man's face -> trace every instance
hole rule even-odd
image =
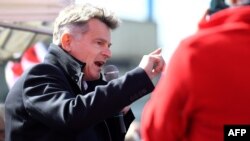
[[[105,24],[100,21],[96,19],[91,19],[88,23],[88,31],[83,34],[77,35],[73,37],[71,42],[69,54],[70,54],[82,62],[86,63],[86,65],[83,71],[85,75],[84,74],[84,79],[89,81],[91,80],[95,80],[99,79],[101,70],[103,66],[106,62],[111,56],[110,46],[111,44],[111,34],[110,30]]]

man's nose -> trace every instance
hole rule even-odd
[[[108,58],[111,58],[112,54],[111,50],[108,48],[104,50],[103,49],[102,54]]]

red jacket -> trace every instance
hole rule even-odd
[[[240,7],[228,8],[211,16],[209,20],[204,20],[199,24],[200,28],[196,34],[182,41],[176,51],[173,55],[158,84],[150,99],[144,108],[141,121],[142,126],[141,130],[143,141],[224,141],[223,130],[225,124],[250,124],[250,6],[242,6]]]

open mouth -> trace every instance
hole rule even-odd
[[[101,67],[106,63],[102,61],[96,61],[95,64],[96,66]]]

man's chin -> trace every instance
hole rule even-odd
[[[97,75],[99,76],[85,78],[86,81],[92,81],[99,80],[100,79],[100,75]]]

